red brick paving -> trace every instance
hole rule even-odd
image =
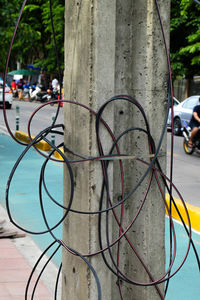
[[[0,300],[25,300],[25,293],[26,285],[32,269],[26,261],[20,252],[15,246],[11,239],[2,238],[0,241]],[[50,292],[44,284],[40,281],[38,285],[35,293],[34,300],[52,300],[53,298]],[[32,289],[31,288],[27,298],[31,300],[31,295]],[[34,279],[36,278],[34,275]]]

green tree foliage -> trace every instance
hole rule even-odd
[[[185,76],[186,78],[190,78],[194,76],[200,74],[200,6],[191,0],[180,0],[182,1],[175,0],[171,0],[171,26],[170,28],[171,32],[170,47],[172,67],[175,76]]]
[[[49,71],[54,71],[58,70],[55,52],[54,42],[51,23],[49,0],[30,0],[25,7],[17,32],[11,54],[11,62],[10,66],[12,69],[15,62],[20,61],[25,66],[28,64],[33,64],[38,67],[45,68]],[[0,47],[1,51],[0,54],[1,62],[0,71],[3,71],[10,43],[23,0],[0,0],[0,19],[4,21],[0,25]],[[62,70],[64,66],[64,0],[52,0],[52,8],[53,20],[59,57]]]
[[[33,64],[39,67],[46,68],[50,72],[58,69],[57,65],[51,24],[50,13],[49,0],[29,0],[23,13],[11,54],[10,69],[16,67],[16,61],[21,61],[24,65],[29,64]],[[173,71],[175,76],[186,76],[188,79],[194,75],[199,75],[200,61],[200,7],[191,0],[171,0],[171,36],[170,47],[172,66]],[[0,0],[0,63],[0,72],[4,71],[5,62],[11,39],[23,0]],[[54,25],[61,66],[62,70],[64,67],[64,6],[65,0],[52,0],[52,5]]]
[[[14,29],[14,26],[16,22],[16,11],[19,11],[22,1],[12,0],[13,1],[8,1],[0,0],[0,21],[1,19],[0,26],[0,71],[3,71],[10,43],[12,37],[12,33]]]

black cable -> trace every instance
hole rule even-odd
[[[54,299],[57,300],[58,286],[60,276],[62,269],[62,263],[61,263],[59,268],[56,280],[55,291],[54,295]]]
[[[200,269],[200,260],[194,244],[191,237],[191,228],[187,208],[185,210],[188,217],[189,227],[188,230],[176,204],[172,195],[172,190],[176,188],[172,182],[173,164],[173,133],[171,139],[172,144],[170,178],[168,179],[164,174],[159,163],[160,150],[165,136],[170,104],[172,105],[172,116],[173,114],[173,95],[170,60],[158,4],[156,0],[155,3],[164,42],[167,60],[169,75],[168,100],[166,113],[164,123],[157,147],[151,135],[149,123],[144,110],[137,100],[128,95],[117,95],[111,98],[100,107],[97,113],[90,108],[77,102],[69,100],[61,100],[65,103],[82,107],[95,116],[96,120],[96,133],[99,156],[91,157],[78,153],[68,145],[64,145],[65,154],[60,149],[63,143],[57,146],[47,139],[47,134],[52,133],[62,135],[64,133],[56,129],[61,127],[64,130],[63,124],[55,125],[60,110],[61,92],[61,71],[53,19],[52,0],[49,0],[50,14],[52,32],[55,48],[56,59],[59,72],[60,94],[60,100],[51,102],[59,104],[56,112],[56,116],[51,125],[41,132],[27,145],[16,140],[13,135],[9,127],[5,111],[5,98],[3,95],[4,111],[4,117],[6,125],[10,134],[14,139],[25,147],[25,149],[16,161],[8,179],[6,190],[6,205],[9,217],[11,221],[15,226],[28,233],[35,234],[43,234],[48,233],[53,237],[54,241],[43,253],[34,267],[28,282],[25,297],[27,297],[29,284],[36,267],[44,255],[55,243],[59,243],[57,250],[49,257],[48,263],[61,246],[68,252],[81,258],[87,265],[94,276],[97,287],[98,299],[102,299],[100,282],[96,272],[90,262],[86,257],[91,257],[100,253],[105,264],[112,273],[116,276],[120,291],[120,295],[123,300],[123,292],[121,288],[121,282],[126,282],[133,285],[144,286],[155,286],[162,300],[164,298],[158,286],[161,282],[166,282],[165,294],[167,291],[169,281],[180,269],[186,260],[189,252],[190,243],[192,246]],[[166,209],[169,211],[170,225],[170,259],[169,266],[165,273],[159,279],[155,280],[128,238],[127,233],[134,224],[144,206],[153,178],[155,178],[164,202],[165,197],[162,192],[158,175],[161,177],[162,184],[166,187],[170,196],[170,207]],[[36,149],[36,144],[43,139],[50,145],[52,149],[48,155],[44,155],[41,151],[37,151],[46,158],[41,168],[39,183],[39,198],[41,210],[46,230],[39,232],[30,231],[17,224],[13,219],[10,210],[9,192],[11,183],[16,170],[21,161],[29,150],[33,147]],[[120,139],[132,131],[138,131],[145,134],[149,145],[150,163],[136,157],[136,160],[146,165],[147,169],[138,181],[138,182],[127,194],[122,196],[121,200],[114,204],[110,195],[110,188],[108,172],[109,164],[109,160],[118,158],[120,168],[122,189],[123,191],[124,181],[123,157],[130,154],[120,153],[119,144]],[[95,253],[83,254],[79,253],[78,249],[73,249],[57,238],[53,231],[57,227],[66,219],[69,213],[97,215],[98,219],[98,233],[100,250]],[[75,185],[74,184],[72,164],[88,161],[100,161],[102,172],[102,179],[101,192],[98,211],[82,211],[72,209]],[[102,118],[103,113],[107,106],[117,101],[125,101],[131,105],[135,105],[141,114],[145,125],[144,128],[136,127],[126,129],[116,138],[106,122]],[[70,180],[70,186],[68,206],[64,206],[54,199],[48,190],[45,180],[45,172],[47,164],[51,160],[55,160],[52,157],[56,150],[59,153],[68,171]],[[115,259],[112,252],[114,246],[118,246],[117,255],[117,259],[120,258],[119,247],[122,239],[126,241],[142,264],[149,277],[151,282],[147,283],[137,282],[133,279],[130,279],[121,269],[119,263]],[[171,215],[171,210],[172,202],[177,211],[188,236],[188,247],[184,258],[178,268],[171,275],[171,269],[175,260],[176,250],[172,253],[173,240],[175,249],[176,245],[175,231]],[[122,217],[123,205],[130,200],[139,187],[147,177],[149,176],[148,183],[143,201],[136,214],[125,230],[116,214],[116,209],[121,209],[120,217]],[[63,216],[54,226],[50,227],[48,223],[48,219],[44,209],[42,192],[44,190],[51,201],[64,210]],[[103,124],[104,128],[110,135],[112,141],[112,145],[108,154],[104,153],[103,146],[100,137],[100,124]],[[23,2],[11,43],[5,68],[4,83],[4,92],[7,71],[11,50],[19,23],[27,0]],[[113,215],[115,223],[119,228],[119,237],[114,241],[110,241],[110,221]],[[33,299],[36,288],[42,274],[46,268],[48,262],[43,268],[37,279],[32,295]],[[30,124],[33,117],[39,110],[49,104],[44,104],[34,112],[29,121],[28,128],[30,138]],[[58,283],[62,265],[60,265],[55,288],[55,300],[57,297]],[[80,160],[69,160],[66,156],[69,152]],[[105,214],[105,232],[102,231],[102,215]],[[109,255],[110,263],[105,254],[106,250]],[[106,246],[104,247],[103,243],[104,237],[106,240]],[[198,4],[200,1],[192,0]],[[116,150],[116,154],[112,154]]]
[[[80,253],[73,249],[69,247],[62,241],[60,241],[60,242],[67,251],[69,251],[82,259],[87,265],[93,274],[94,277],[96,282],[97,287],[98,299],[99,300],[103,299],[102,298],[102,295],[100,282],[97,274],[95,270],[89,261]]]
[[[67,208],[65,213],[61,220],[54,226],[51,228],[47,228],[49,229],[44,231],[38,232],[27,230],[16,223],[12,217],[10,210],[9,201],[9,195],[10,185],[12,181],[13,177],[18,166],[25,155],[30,148],[37,143],[38,139],[46,133],[52,126],[50,126],[42,131],[27,145],[25,149],[19,157],[14,165],[10,174],[8,180],[6,188],[6,206],[9,218],[11,222],[12,223],[21,230],[22,230],[28,233],[37,235],[42,234],[44,234],[50,231],[50,232],[54,229],[60,225],[65,218],[68,213],[70,207],[71,207],[73,199],[74,189],[74,182],[72,170],[70,165],[65,155],[61,152],[59,148],[58,148],[49,141],[47,140],[54,150],[58,151],[58,152],[62,157],[69,171],[70,180],[71,184],[71,190],[70,194],[69,207]],[[42,202],[42,197],[40,197],[40,202],[43,215],[44,217],[44,214]],[[40,194],[41,196],[41,190],[40,192],[39,190]],[[56,126],[57,125],[53,126],[56,127]]]
[[[55,245],[56,241],[53,241],[43,252],[38,259],[35,264],[28,279],[25,291],[25,300],[27,300],[29,287],[31,283],[31,280],[36,269],[42,259],[49,249],[51,249],[52,246]]]
[[[114,264],[115,268],[116,270],[117,268],[118,273],[122,274],[118,267],[117,267],[115,263],[112,255],[111,252],[109,238],[109,231],[108,224],[108,220],[107,218],[106,224],[107,224],[106,228],[107,236],[107,241],[109,253],[113,264]],[[99,217],[99,236],[100,246],[102,250],[103,248],[102,243],[101,230],[100,232],[101,224],[101,214]],[[130,283],[138,285],[144,285],[146,286],[148,284],[144,284],[128,280],[126,277],[123,277],[119,276],[120,280],[124,280]],[[114,270],[108,263],[106,258],[105,257],[104,253],[102,251],[102,256],[104,260],[104,261],[109,269],[116,275],[118,274],[114,271]],[[127,132],[122,133],[116,141],[116,143],[118,142],[121,137],[129,131],[134,130],[137,128],[133,128],[126,131]],[[155,149],[155,146],[153,141],[151,137],[149,138],[151,141],[151,148],[154,149]],[[164,281],[168,279],[166,279],[161,281],[158,280],[157,283],[163,282]],[[103,187],[102,190],[101,197],[103,197]],[[114,145],[113,144],[112,151],[114,147]],[[145,132],[145,131],[141,129],[141,130]],[[173,277],[175,274],[174,272]],[[102,209],[101,206],[100,209]],[[106,168],[107,170],[107,165]],[[108,201],[107,204],[108,206]],[[102,204],[102,201],[101,202]],[[108,212],[107,213],[108,215]]]
[[[47,266],[57,252],[61,246],[60,244],[59,244],[55,251],[52,254],[48,259],[46,263],[44,265],[37,277],[37,279],[34,285],[34,287],[32,293],[31,300],[35,299],[34,298],[34,295],[38,284],[41,277]],[[59,269],[58,273],[59,275],[59,271],[60,271]]]

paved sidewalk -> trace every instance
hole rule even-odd
[[[0,238],[0,300],[25,300],[25,291],[28,279],[31,273],[33,267],[37,259],[41,254],[40,250],[34,243],[30,237],[26,235],[25,237],[13,238]],[[48,272],[44,274],[46,276],[42,276],[42,280],[40,280],[35,293],[34,300],[53,300],[53,288],[55,284],[55,280],[57,273],[57,269],[55,265],[51,263],[48,267]],[[9,222],[6,211],[0,206],[0,212],[1,220],[3,219],[7,221],[2,225],[6,232],[13,232],[22,233],[17,229]],[[34,275],[29,291],[27,299],[31,299],[31,294],[33,290],[34,284],[37,279],[36,275]],[[37,275],[42,268],[41,267],[37,271]],[[45,262],[48,260],[45,256]],[[59,295],[58,299],[61,297]]]
[[[7,239],[1,239],[0,244],[0,251],[1,255],[0,260],[0,300],[25,300],[25,292],[27,281],[31,272],[31,267],[26,261],[23,256],[16,247],[14,243],[11,239],[5,238]],[[36,290],[34,299],[39,300],[48,300],[53,299],[50,292],[44,284],[40,282]],[[31,290],[28,294],[28,297],[31,297]],[[34,282],[36,281],[37,277],[34,277]]]

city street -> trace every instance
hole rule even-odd
[[[200,127],[200,37],[199,22],[200,0],[182,1],[98,1],[22,0],[1,1],[0,15],[2,22],[1,31],[0,108],[0,300],[26,299],[41,300],[85,299],[90,300],[144,299],[163,300],[199,300],[200,246],[200,213],[199,188],[200,138],[194,136]],[[183,126],[190,126],[189,139],[184,150]],[[167,130],[171,113],[172,133]],[[6,231],[5,225],[12,225],[13,229]],[[189,146],[195,152],[189,156]]]
[[[174,136],[173,175],[173,182],[181,193],[185,201],[193,205],[198,206],[200,205],[198,198],[198,194],[200,181],[199,176],[199,172],[200,154],[194,153],[191,155],[186,155],[183,149],[183,138],[180,136]],[[19,129],[23,131],[27,132],[27,128],[28,120],[32,114],[34,110],[41,106],[41,103],[14,100],[13,105],[11,110],[6,110],[8,121],[12,132],[15,132],[16,124],[16,106],[20,106],[20,122]],[[39,132],[50,125],[52,121],[52,118],[56,111],[57,106],[56,103],[53,107],[49,105],[40,110],[33,119],[31,127],[31,133],[34,135],[38,134]],[[171,137],[171,133],[169,131],[167,134],[167,174],[169,177],[170,159]],[[1,107],[0,112],[0,129],[2,130],[5,126],[3,118],[3,111]],[[64,115],[63,111],[63,107],[61,107],[60,110],[57,123],[63,123],[63,117]],[[57,143],[62,141],[63,137],[59,136],[56,141]],[[176,193],[174,196],[177,197]]]
[[[46,230],[44,223],[38,198],[38,182],[42,163],[45,160],[32,149],[28,153],[20,164],[13,179],[11,186],[10,197],[10,209],[13,215],[15,222],[27,230],[38,232]],[[174,136],[174,173],[173,180],[183,196],[185,201],[198,206],[198,185],[199,187],[198,177],[199,161],[200,157],[196,154],[189,156],[185,154],[182,146],[183,138]],[[190,251],[189,257],[181,270],[170,282],[169,288],[166,300],[173,300],[177,299],[177,295],[174,291],[175,286],[179,292],[180,298],[186,300],[191,294],[193,299],[197,299],[199,292],[199,285],[196,279],[198,276],[198,270],[193,251]],[[11,170],[20,154],[22,153],[24,147],[16,144],[9,136],[1,134],[0,152],[1,156],[1,174],[0,190],[2,191],[0,201],[2,206],[5,207],[5,193],[7,181]],[[62,204],[62,186],[63,184],[62,163],[49,162],[46,172],[46,182],[51,195]],[[33,110],[40,106],[36,103],[22,102],[14,101],[12,109],[7,111],[11,129],[15,132],[15,108],[18,103],[20,106],[20,116],[21,118],[20,129],[26,131],[26,127],[29,116],[32,114]],[[41,113],[35,122],[33,128],[33,133],[36,134],[41,130],[50,125],[52,115],[55,111],[56,107],[47,106]],[[174,269],[178,266],[186,250],[188,237],[180,224],[175,224],[177,241],[179,246],[177,258]],[[48,197],[43,196],[49,224],[52,226],[62,217],[62,209],[55,207],[55,205],[49,201]],[[40,235],[31,235],[32,239],[39,245],[40,249],[44,250],[53,240],[51,234],[44,234]],[[166,225],[166,257],[169,257],[169,232]],[[169,173],[170,133],[166,134],[168,139],[167,151],[168,165],[167,169]],[[62,238],[62,226],[60,226],[53,232],[58,238]],[[58,267],[61,260],[61,252],[56,254],[53,260]],[[194,232],[193,237],[197,249],[199,249],[199,235]],[[1,117],[0,130],[4,128],[2,109],[0,111]],[[59,119],[63,119],[63,109],[61,109]],[[182,285],[189,285],[186,291],[182,289]]]
[[[14,131],[15,133],[16,125],[16,108],[18,105],[19,109],[19,115],[20,119],[19,124],[19,130],[26,132],[27,132],[27,129],[28,121],[34,111],[39,108],[42,104],[39,102],[20,101],[17,99],[18,100],[14,100],[12,105],[12,109],[7,109],[6,112],[7,117],[9,125],[13,133]],[[54,106],[48,105],[46,106],[39,111],[37,113],[33,118],[31,124],[31,134],[35,136],[36,135],[41,131],[52,124],[52,118],[55,114],[57,109],[57,104],[52,105]],[[60,110],[59,115],[57,120],[57,124],[63,123],[63,107],[60,107]],[[4,109],[0,108],[0,127],[5,126],[3,116],[3,110]]]
[[[195,206],[200,206],[200,203],[198,195],[199,191],[200,179],[199,175],[200,155],[197,153],[193,153],[192,155],[188,155],[184,152],[183,145],[183,137],[179,136],[174,136],[174,144],[173,167],[173,183],[175,184],[182,196],[185,201]],[[167,174],[169,177],[170,153],[170,145],[171,133],[168,133],[167,140]],[[175,193],[173,197],[178,197]]]

